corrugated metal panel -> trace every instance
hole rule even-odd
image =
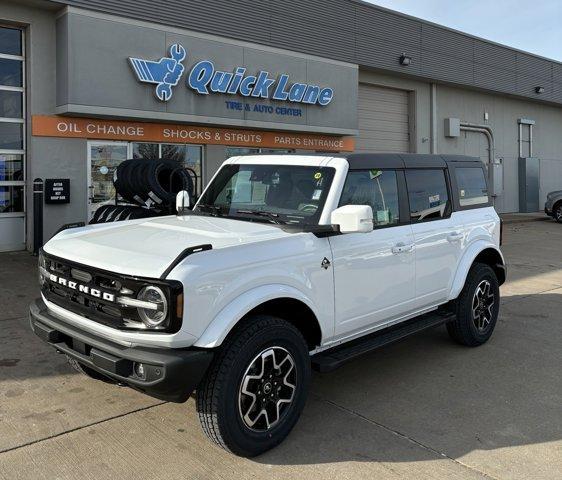
[[[487,65],[479,63],[474,63],[474,85],[478,87],[508,93],[513,92],[517,90],[517,80],[515,72],[498,68],[492,69]]]
[[[552,81],[547,79],[535,76],[531,76],[517,75],[517,93],[521,95],[530,96],[543,100],[554,100],[553,95]],[[545,92],[542,94],[538,94],[534,91],[537,86],[541,86],[545,88]]]
[[[331,27],[316,23],[305,18],[301,18],[289,21],[280,14],[271,14],[271,44],[283,48],[300,52],[319,55],[317,54],[324,50],[328,38],[332,42],[329,58],[344,61],[354,61],[355,53],[355,40],[353,36],[340,30],[335,30]]]
[[[441,56],[453,56],[472,61],[474,50],[474,39],[461,34],[430,25],[422,24],[422,50],[436,52]]]
[[[427,77],[454,83],[461,83],[474,84],[474,64],[470,60],[458,58],[450,56],[439,56],[435,55],[430,52],[422,51],[422,74]]]
[[[492,70],[499,69],[515,71],[517,52],[506,47],[482,42],[474,42],[474,58],[475,62],[492,67]]]
[[[335,24],[339,25],[338,31],[347,30],[350,34],[355,30],[356,18],[356,14],[355,9],[349,7],[348,3],[340,0],[303,0],[299,1],[270,1],[270,11],[286,19],[287,24],[298,19],[317,24],[323,24],[331,27]]]
[[[517,52],[517,74],[528,76],[541,77],[550,80],[552,79],[552,62],[525,53]]]
[[[352,0],[246,0],[52,0],[60,3],[242,40],[359,64],[364,67],[387,70],[424,77],[428,79],[484,88],[494,91],[519,95],[528,98],[537,98],[533,90],[529,91],[527,77],[542,79],[542,83],[562,78],[562,64],[501,46],[371,5]],[[557,88],[553,88],[539,98],[562,103]],[[410,67],[400,67],[398,60],[402,51],[411,56],[413,61]],[[512,76],[523,76],[514,85]]]
[[[406,40],[419,46],[421,42],[421,23],[416,20],[399,15],[393,14],[389,12],[376,9],[359,3],[356,7],[357,27],[356,34],[369,35],[374,35],[380,38],[385,38],[389,44],[400,39],[403,41]]]
[[[363,152],[406,152],[410,151],[409,124],[409,95],[407,91],[393,89],[365,84],[360,84],[358,92],[358,121],[359,135],[356,145],[356,151]]]
[[[422,71],[421,53],[419,45],[414,45],[406,41],[401,40],[392,42],[373,36],[357,35],[357,55],[356,60],[359,64],[376,66],[381,69],[396,71],[416,75],[420,75]],[[408,67],[400,66],[399,59],[402,53],[407,53],[412,59],[412,64]]]

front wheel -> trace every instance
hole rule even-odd
[[[299,331],[290,323],[275,317],[261,315],[250,318],[226,340],[197,391],[197,409],[203,432],[215,443],[226,450],[240,456],[251,457],[264,452],[278,445],[289,433],[297,421],[305,404],[310,378],[310,360],[307,344]]]
[[[459,343],[468,346],[478,346],[484,343],[491,337],[498,318],[500,297],[498,280],[492,268],[484,264],[476,263],[471,267],[462,291],[457,300],[456,318],[447,324],[447,329],[450,336]]]

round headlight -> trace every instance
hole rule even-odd
[[[167,319],[168,307],[168,303],[165,294],[159,287],[153,286],[146,286],[141,290],[137,296],[138,300],[144,301],[152,304],[156,307],[151,309],[140,307],[137,309],[140,317],[147,327],[158,327]]]

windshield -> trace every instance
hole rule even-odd
[[[217,175],[199,200],[194,210],[198,212],[247,220],[286,224],[317,224],[333,179],[335,169],[326,167],[322,168],[310,166],[282,165],[245,165],[236,164],[223,166]]]

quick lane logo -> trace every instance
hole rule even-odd
[[[198,62],[191,68],[186,81],[187,86],[199,94],[206,95],[217,93],[275,100],[314,105],[327,106],[335,96],[332,88],[297,82],[291,84],[289,74],[282,74],[277,78],[272,77],[269,72],[262,70],[255,75],[246,75],[246,67],[236,67],[233,72],[217,70],[213,62],[209,60],[203,60]],[[144,60],[137,58],[129,58],[130,62],[140,81],[150,83],[157,83],[156,96],[163,101],[168,101],[172,95],[171,87],[177,85],[184,69],[181,63],[186,56],[186,51],[180,44],[175,44],[170,47],[170,58],[164,57],[157,62]]]
[[[174,44],[169,49],[170,57],[164,57],[157,61],[151,61],[130,57],[129,60],[138,78],[141,82],[157,84],[155,91],[157,98],[162,101],[168,101],[172,96],[172,88],[178,84],[184,69],[182,62],[186,56],[186,52],[182,45]]]
[[[56,275],[52,273],[48,273],[49,280],[54,283],[93,297],[102,299],[111,302],[115,302],[115,295],[111,293],[107,292],[81,284],[71,280]]]

